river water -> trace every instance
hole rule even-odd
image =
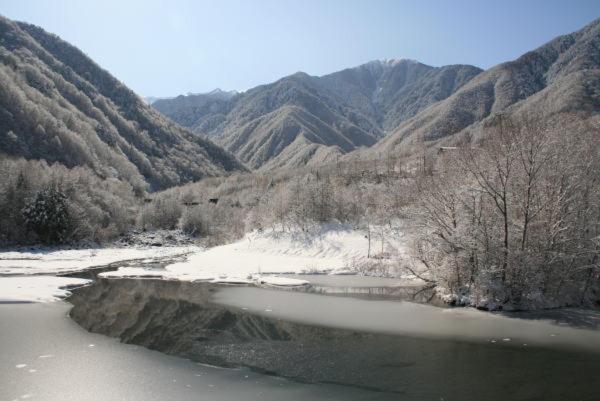
[[[244,400],[370,400],[370,392],[332,385],[310,385],[253,372],[248,369],[221,369],[200,364],[133,345],[123,344],[114,339],[101,335],[86,332],[68,317],[70,306],[63,301],[49,304],[0,304],[0,400],[71,400],[75,401],[94,400],[126,401],[210,400],[221,401]]]
[[[226,396],[230,399],[252,399],[234,392],[239,388],[243,393],[243,377],[251,372],[264,388],[260,397],[270,394],[279,399],[412,400],[499,400],[600,400],[600,347],[599,314],[593,311],[565,310],[556,313],[504,315],[465,309],[441,308],[429,305],[382,298],[380,290],[370,299],[363,290],[357,290],[358,299],[348,290],[340,297],[317,293],[170,281],[125,279],[121,280],[99,280],[92,285],[76,291],[70,301],[74,306],[70,313],[72,319],[88,330],[189,360],[175,362],[195,368],[194,362],[224,367],[229,376],[221,385],[234,391]],[[346,278],[345,288],[368,288]],[[321,282],[320,287],[335,288],[335,283]],[[372,288],[397,287],[376,282]],[[197,395],[203,400],[205,387],[199,386]],[[163,359],[158,365],[169,366],[173,359]],[[414,292],[406,290],[403,295],[414,296]],[[157,360],[169,357],[156,355]],[[113,342],[114,346],[127,347]]]

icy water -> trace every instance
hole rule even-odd
[[[432,287],[424,287],[421,285],[415,285],[412,281],[394,278],[382,277],[374,277],[354,275],[299,274],[290,274],[281,276],[309,281],[312,285],[302,288],[292,288],[292,290],[311,293],[341,296],[348,296],[357,298],[372,299],[399,299],[422,303],[436,304],[442,306],[444,304],[435,296],[435,292]]]
[[[74,305],[71,317],[88,330],[197,362],[254,372],[263,386],[272,391],[283,389],[279,399],[324,399],[505,401],[514,400],[600,400],[600,337],[598,312],[578,310],[504,316],[466,309],[441,308],[409,302],[334,296],[248,287],[218,286],[205,283],[188,283],[151,280],[99,280],[91,286],[77,290],[70,300]],[[244,385],[240,371],[225,369],[234,389]],[[173,360],[194,367],[198,365],[162,356],[166,370]],[[345,288],[370,288],[353,282]],[[241,398],[232,392],[229,399],[252,399],[245,395]],[[377,281],[375,288],[390,288]],[[197,395],[204,394],[204,388],[199,386]],[[321,287],[332,287],[331,283],[321,283]]]
[[[371,400],[371,393],[333,385],[309,385],[253,372],[247,369],[221,369],[203,365],[136,346],[119,343],[116,339],[86,332],[68,317],[69,305],[61,301],[49,304],[0,304],[0,400],[72,400],[76,401],[93,400],[127,401],[186,400],[226,401],[239,400]]]

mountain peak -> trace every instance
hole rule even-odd
[[[396,65],[403,64],[421,64],[421,63],[417,61],[412,59],[402,58],[393,58],[389,59],[380,59],[371,61],[365,64],[368,64],[366,65],[373,64],[385,67],[395,67]]]
[[[234,90],[229,91],[225,91],[219,88],[216,88],[211,91],[207,92],[200,93],[194,92],[188,92],[184,95],[179,96],[186,97],[206,97],[222,99],[227,100],[240,93],[238,91]]]
[[[311,76],[307,73],[302,71],[298,71],[288,77],[303,78],[308,78]]]
[[[209,92],[205,93],[207,95],[212,95],[223,96],[227,97],[228,96],[230,97],[238,94],[239,92],[236,90],[225,91],[220,88],[215,88],[215,89]]]

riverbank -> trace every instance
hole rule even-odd
[[[411,283],[425,284],[422,280],[417,279],[406,267],[415,263],[409,254],[409,246],[410,236],[407,229],[402,227],[373,229],[373,233],[343,225],[331,225],[312,226],[305,230],[295,230],[267,229],[248,233],[241,239],[233,243],[217,246],[190,254],[186,260],[166,265],[164,271],[159,271],[140,268],[124,267],[116,271],[103,273],[103,278],[142,277],[149,277],[190,281],[195,280],[229,283],[252,283],[268,281],[276,285],[300,285],[291,281],[286,282],[281,278],[271,276],[287,274],[330,274],[337,275],[354,274],[402,279],[406,284]]]

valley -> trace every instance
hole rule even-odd
[[[559,5],[565,14],[586,8],[585,18],[550,17],[556,5],[486,5],[448,9],[448,2],[429,7],[382,1],[378,8],[358,4],[312,5],[310,16],[296,4],[182,4],[119,4],[100,9],[92,1],[85,5],[99,16],[60,1],[56,8],[32,2],[2,6],[44,27],[0,14],[0,354],[0,398],[10,400],[292,400],[595,401],[599,399],[600,345],[600,24],[593,4]],[[414,6],[430,17],[446,9],[444,18],[407,17]],[[380,58],[392,50],[415,58]],[[530,19],[517,19],[517,9]]]

